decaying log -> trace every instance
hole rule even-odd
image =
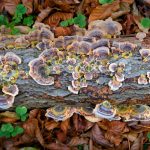
[[[122,87],[115,91],[111,91],[108,86],[108,82],[112,78],[104,74],[99,77],[90,81],[89,82],[89,86],[80,90],[79,94],[73,94],[69,92],[67,88],[70,84],[72,79],[71,75],[64,70],[62,74],[54,76],[56,81],[55,85],[47,86],[37,84],[30,76],[28,79],[17,79],[17,83],[19,90],[19,95],[16,96],[14,106],[13,108],[18,105],[23,105],[29,108],[41,108],[52,106],[57,103],[61,104],[62,103],[77,105],[80,103],[89,104],[95,104],[100,102],[103,100],[110,100],[115,103],[128,103],[132,104],[135,103],[150,104],[150,84],[145,85],[141,85],[137,84],[137,78],[141,75],[139,74],[145,73],[150,70],[150,62],[143,62],[138,50],[133,54],[133,56],[125,60],[128,62],[127,68],[131,71],[125,73],[126,77]],[[28,48],[30,49],[14,50],[1,50],[0,55],[4,55],[6,52],[11,51],[21,57],[22,61],[21,68],[28,72],[29,68],[28,63],[33,59],[38,57],[41,52],[35,48]],[[134,43],[138,42],[134,37],[130,37],[126,38],[124,37],[119,39],[114,39],[117,41],[130,41]],[[146,38],[143,43],[142,42],[143,47],[150,47],[150,38]],[[97,83],[96,80],[100,80],[100,84]]]

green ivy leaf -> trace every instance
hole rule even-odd
[[[27,108],[24,106],[17,106],[15,112],[16,110],[17,115],[22,116],[26,114],[27,112]]]
[[[11,133],[12,137],[14,137],[19,134],[22,134],[24,131],[25,130],[21,127],[17,126],[13,129],[15,130]]]
[[[0,131],[0,137],[1,137],[5,136],[5,132]]]
[[[16,14],[22,14],[22,15],[26,13],[27,12],[27,8],[22,4],[18,4],[16,8],[16,12],[15,10]]]
[[[145,28],[150,28],[150,18],[143,18],[141,21],[141,25]]]
[[[0,26],[3,25],[7,25],[8,24],[8,20],[7,17],[3,16],[5,15],[0,15]]]
[[[20,30],[16,28],[12,27],[11,30],[11,34],[14,35],[20,34]]]
[[[147,138],[149,139],[150,142],[150,132],[148,132],[147,134]]]
[[[75,19],[72,18],[68,19],[68,23],[69,25],[73,25],[74,24],[74,20]]]
[[[14,128],[11,123],[5,123],[7,124],[2,124],[1,129],[2,132],[11,132],[9,133],[13,132]]]
[[[22,115],[20,119],[22,120],[20,121],[25,121],[27,119],[28,115],[29,114],[25,114],[23,115]]]
[[[74,18],[74,23],[78,25],[80,26],[78,27],[84,28],[86,25],[86,19],[85,15],[84,15],[80,13],[79,14],[78,12],[77,17]]]
[[[68,20],[64,20],[66,21],[61,21],[60,24],[60,26],[65,27],[66,27],[70,24],[68,24]]]
[[[34,16],[29,16],[23,19],[23,24],[28,26],[32,26],[33,22],[34,24],[33,17]]]
[[[111,3],[115,0],[99,0],[100,5],[101,4],[106,4]]]

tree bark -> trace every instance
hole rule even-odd
[[[97,78],[90,81],[88,87],[81,89],[78,95],[70,93],[67,88],[71,82],[71,75],[64,71],[61,75],[54,76],[56,81],[55,85],[47,86],[37,84],[31,77],[27,79],[17,79],[17,83],[19,90],[19,95],[16,96],[14,104],[10,109],[14,109],[18,105],[23,105],[29,108],[43,108],[52,106],[58,103],[61,104],[65,103],[68,104],[77,105],[80,103],[89,104],[93,104],[99,103],[104,100],[110,100],[114,103],[118,104],[119,103],[126,103],[133,104],[135,103],[150,104],[150,84],[145,85],[141,85],[137,84],[137,78],[141,75],[139,74],[145,73],[150,70],[150,62],[143,62],[138,50],[133,54],[133,56],[125,60],[128,62],[127,69],[130,72],[126,71],[125,74],[126,78],[124,82],[122,87],[115,91],[111,91],[108,86],[108,82],[112,78],[104,74]],[[14,50],[6,50],[0,51],[0,55],[4,55],[6,52],[11,51],[20,56],[23,61],[20,67],[26,71],[29,71],[28,63],[33,59],[38,57],[41,52],[35,48],[28,48],[30,49]],[[114,40],[119,41],[130,41],[134,43],[139,43],[134,37],[123,37]],[[149,37],[142,42],[142,47],[150,47]],[[96,83],[96,79],[97,80],[101,81],[100,84]],[[56,85],[60,83],[60,86]]]

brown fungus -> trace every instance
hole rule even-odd
[[[54,119],[56,121],[63,121],[71,117],[76,111],[76,109],[69,106],[61,105],[57,105],[55,106],[50,108],[46,110],[46,114],[45,115],[46,117]]]
[[[48,67],[41,58],[35,58],[37,59],[32,59],[34,60],[30,61],[29,65],[30,69],[29,74],[38,84],[43,85],[53,85],[54,83],[54,77],[50,76],[50,71]]]
[[[142,48],[144,49],[140,49],[139,52],[143,59],[144,58],[148,58],[150,55],[150,49]]]
[[[123,84],[115,79],[117,78],[112,78],[114,79],[110,80],[108,84],[112,91],[115,91],[119,89],[122,85]]]
[[[148,83],[146,76],[147,75],[141,74],[138,79],[138,84],[140,84],[147,85]]]
[[[99,59],[103,58],[101,59],[106,58],[109,56],[110,52],[109,48],[107,47],[101,46],[103,47],[99,47],[93,50],[93,54],[95,58],[101,58]]]
[[[104,103],[98,104],[97,104],[93,111],[93,112],[95,115],[96,116],[101,118],[105,118],[111,120],[120,120],[120,117],[116,117],[116,109],[112,107],[110,103],[107,101],[102,102]]]
[[[19,91],[18,87],[16,86],[18,85],[10,85],[6,86],[3,86],[2,91],[4,93],[10,95],[14,97],[17,95],[18,95]]]
[[[7,95],[0,95],[0,108],[3,109],[7,109],[11,107],[12,107],[12,106],[14,102],[14,98],[16,97],[9,95],[5,94]]]
[[[21,64],[21,60],[19,56],[18,56],[12,52],[7,52],[4,57],[5,58],[5,62],[9,63],[13,62],[17,64],[17,65],[20,64]]]

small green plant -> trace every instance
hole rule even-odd
[[[5,15],[0,15],[0,26],[3,25],[8,25],[8,21],[7,17],[3,16]]]
[[[145,18],[141,19],[141,25],[145,28],[150,28],[150,18]]]
[[[24,130],[22,127],[17,126],[13,127],[11,123],[5,123],[7,124],[2,124],[0,130],[0,137],[6,137],[7,138],[14,137],[19,134],[21,134],[25,131]]]
[[[61,22],[60,25],[64,27],[65,27],[75,24],[79,26],[80,28],[84,28],[85,27],[87,23],[86,24],[86,19],[85,15],[81,14],[83,13],[78,13],[76,17],[69,19],[66,20]]]
[[[101,4],[106,4],[111,3],[115,0],[99,0],[100,5]]]
[[[18,4],[16,8],[15,13],[10,23],[7,18],[8,17],[3,16],[5,15],[0,15],[0,26],[2,25],[6,25],[6,27],[11,29],[11,34],[16,35],[20,33],[19,29],[15,28],[15,25],[21,24],[31,27],[33,25],[34,21],[34,16],[31,15],[26,17],[25,15],[27,11],[27,8],[22,4]]]
[[[147,137],[150,143],[150,132],[148,132],[147,135]]]
[[[17,116],[19,117],[21,121],[25,121],[26,120],[28,116],[27,109],[25,106],[17,106],[15,111],[16,111]]]

